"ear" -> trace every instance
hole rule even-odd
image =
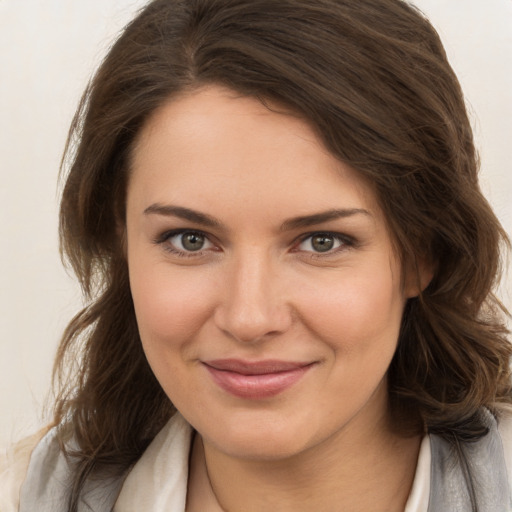
[[[416,297],[424,291],[430,283],[434,275],[434,264],[425,256],[415,256],[414,259],[405,265],[404,274],[404,296],[407,298],[411,298]]]

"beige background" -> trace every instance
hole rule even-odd
[[[86,81],[117,33],[144,2],[140,0],[89,0],[85,2],[57,0],[0,0],[0,336],[0,445],[32,431],[45,420],[42,411],[49,386],[53,355],[60,335],[67,321],[80,305],[80,294],[73,281],[61,267],[57,246],[57,173],[68,126]],[[416,4],[429,16],[444,40],[448,54],[465,90],[482,159],[482,185],[508,232],[512,232],[512,168],[510,150],[512,143],[512,0],[417,0]],[[512,281],[509,277],[502,285],[502,297],[506,304],[512,306]]]

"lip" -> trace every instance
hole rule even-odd
[[[273,397],[283,392],[298,382],[315,363],[309,362],[293,362],[276,360],[246,361],[234,359],[221,359],[202,362],[217,385],[225,391],[237,397],[247,399],[260,399]]]

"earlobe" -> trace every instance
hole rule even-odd
[[[405,276],[404,290],[406,298],[414,298],[421,294],[428,286],[432,280],[434,275],[434,264],[424,257],[415,257],[413,262],[407,265]]]

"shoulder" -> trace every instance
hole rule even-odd
[[[20,493],[21,487],[27,473],[31,455],[34,449],[44,436],[48,432],[49,428],[44,428],[35,434],[24,439],[13,445],[0,453],[0,512],[17,512],[19,507]]]

